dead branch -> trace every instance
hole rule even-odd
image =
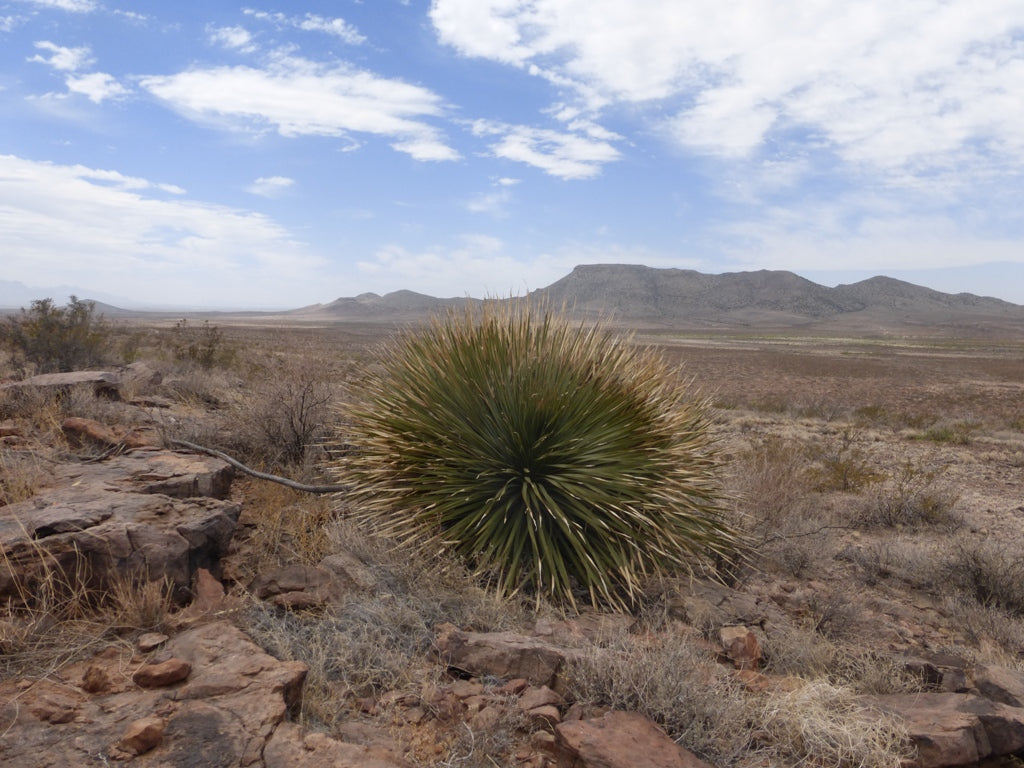
[[[298,491],[314,494],[324,494],[346,492],[351,489],[346,485],[309,485],[301,483],[279,476],[252,469],[226,454],[217,450],[179,439],[167,439],[167,444],[183,447],[196,452],[203,453],[221,459],[240,471],[253,477],[264,480],[277,483]]]

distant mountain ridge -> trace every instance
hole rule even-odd
[[[765,270],[717,274],[707,274],[691,270],[652,268],[638,265],[600,264],[578,266],[562,279],[529,295],[566,306],[578,314],[603,317],[626,323],[661,326],[736,327],[826,327],[844,325],[860,330],[943,325],[974,327],[1024,324],[1024,307],[1002,300],[965,293],[949,294],[883,276],[833,288],[820,285],[790,272]],[[382,295],[366,294],[304,309],[297,312],[353,320],[396,318],[405,320],[477,300],[469,299],[438,299],[407,290]]]

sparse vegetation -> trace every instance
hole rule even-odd
[[[592,712],[608,707],[637,710],[655,719],[676,739],[716,765],[898,765],[907,755],[906,735],[888,716],[865,707],[865,696],[931,690],[936,686],[890,649],[927,649],[1019,668],[1024,650],[1024,534],[1019,526],[1021,497],[1020,363],[1007,360],[1021,348],[958,347],[955,356],[928,346],[845,355],[817,340],[788,340],[784,348],[711,338],[679,348],[663,346],[664,357],[716,394],[694,423],[706,428],[723,472],[715,482],[714,507],[753,541],[757,556],[730,571],[737,607],[701,603],[683,614],[672,600],[688,588],[686,579],[655,597],[656,581],[636,604],[633,629],[576,638],[567,688],[570,701]],[[238,624],[275,655],[309,664],[300,720],[332,734],[353,718],[376,722],[426,767],[514,765],[535,728],[514,706],[487,730],[467,720],[441,721],[424,692],[453,682],[453,675],[430,652],[437,623],[450,622],[465,630],[531,632],[537,622],[575,617],[572,607],[500,595],[484,588],[496,571],[445,552],[402,549],[354,524],[374,499],[395,498],[369,489],[362,498],[315,498],[254,480],[239,479],[233,493],[244,501],[235,547],[224,569]],[[153,422],[163,433],[208,444],[285,474],[316,475],[329,457],[350,468],[366,444],[349,431],[347,442],[321,447],[324,426],[339,421],[332,402],[368,392],[390,405],[402,400],[387,384],[395,357],[380,357],[379,330],[279,329],[225,325],[205,340],[228,355],[203,352],[205,326],[189,326],[135,331],[120,353],[161,368],[165,382],[147,393],[158,405],[143,407],[97,400],[87,388],[56,395],[35,391],[0,390],[0,508],[25,501],[46,484],[56,462],[100,462],[101,450],[66,439],[60,425],[68,415],[86,415],[106,424]],[[39,577],[0,610],[0,674],[46,676],[68,660],[114,645],[126,647],[143,630],[174,631],[178,608],[160,582],[119,582],[92,592],[80,588],[89,578],[40,568]],[[248,593],[256,575],[284,565],[315,566],[342,550],[364,564],[376,583],[322,608],[286,611]],[[714,650],[723,624],[751,626],[761,643],[760,674],[741,678]],[[425,721],[414,727],[402,722],[388,700],[414,700]],[[465,395],[450,387],[421,392],[423,403],[440,404]],[[0,376],[18,376],[38,368],[13,353]],[[195,337],[195,353],[169,345],[174,335]],[[373,370],[369,380],[351,378],[354,361]],[[621,351],[602,347],[597,373]],[[484,378],[488,393],[501,393],[499,382]],[[488,487],[473,475],[459,487]],[[632,385],[633,373],[616,380],[623,390]],[[576,600],[591,595],[571,585]]]

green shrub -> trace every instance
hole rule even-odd
[[[228,366],[234,361],[236,350],[226,341],[220,328],[204,320],[201,326],[189,325],[187,319],[181,319],[175,325],[170,335],[170,347],[175,360],[196,364],[204,370],[209,370],[216,366]]]
[[[19,315],[8,317],[0,327],[0,343],[11,352],[17,364],[23,367],[30,365],[39,373],[72,371],[101,364],[105,361],[110,338],[110,329],[101,316],[96,317],[94,302],[80,300],[73,295],[66,306],[58,308],[50,298],[32,301],[28,309],[22,309]]]
[[[386,534],[429,550],[448,546],[493,580],[500,593],[526,588],[573,603],[578,588],[594,603],[631,604],[645,575],[691,567],[703,556],[732,561],[740,550],[739,536],[724,518],[716,475],[717,461],[705,401],[693,399],[660,357],[600,328],[574,324],[564,315],[520,301],[494,302],[436,319],[421,332],[409,332],[394,340],[364,381],[365,403],[348,408],[349,430],[341,438],[349,448],[336,467],[345,482],[354,482],[354,514]]]

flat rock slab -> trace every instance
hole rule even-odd
[[[462,631],[449,623],[438,626],[435,642],[435,650],[439,660],[451,667],[480,677],[491,676],[506,679],[523,678],[533,685],[556,687],[559,674],[566,662],[567,652],[539,639],[510,632],[486,633]]]
[[[900,716],[917,748],[917,757],[913,764],[919,768],[944,768],[948,766],[969,766],[987,758],[1014,754],[1024,749],[1024,708],[1015,707],[969,694],[943,693],[924,693],[881,696],[872,699],[882,708]]]
[[[405,764],[387,751],[338,744],[326,736],[309,734],[285,721],[289,708],[298,705],[307,668],[300,662],[281,662],[268,655],[229,622],[215,622],[189,630],[171,639],[149,660],[126,649],[109,649],[93,658],[69,666],[44,681],[7,681],[0,685],[0,715],[6,728],[0,736],[0,764],[10,768],[62,768],[79,765],[107,765],[132,758],[132,765],[166,768],[215,768],[297,766],[400,768]],[[131,682],[131,675],[145,663],[166,663],[173,659],[189,664],[191,671],[186,680],[160,688],[144,689]],[[95,680],[107,681],[106,686],[97,686]]]
[[[711,768],[708,764],[677,744],[653,722],[638,713],[612,711],[600,718],[561,723],[555,727],[555,748],[558,768]]]
[[[26,501],[0,508],[0,597],[22,602],[31,596],[40,581],[55,573],[67,583],[101,587],[118,578],[141,580],[169,580],[182,598],[198,568],[214,569],[231,541],[240,511],[240,504],[222,499],[230,490],[232,471],[229,465],[216,459],[158,450],[137,450],[100,463],[68,464],[55,468],[48,487]]]

